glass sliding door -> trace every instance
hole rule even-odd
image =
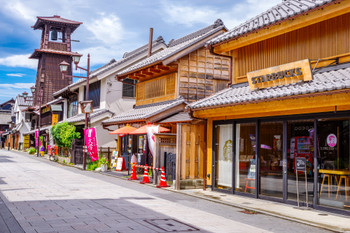
[[[235,141],[236,139],[235,146],[236,144],[235,151],[235,191],[239,192],[250,193],[254,194],[256,191],[255,186],[256,182],[255,178],[256,170],[256,161],[255,157],[256,151],[256,123],[242,123],[236,124]]]
[[[317,149],[318,161],[318,181],[317,188],[319,196],[318,201],[320,205],[335,207],[345,209],[350,209],[350,189],[349,185],[350,175],[350,171],[349,162],[350,158],[349,149],[349,119],[319,119],[317,125],[318,151]]]
[[[216,134],[215,151],[215,163],[216,161],[215,168],[216,181],[215,183],[217,188],[221,189],[232,190],[232,153],[233,155],[232,147],[233,143],[232,139],[233,133],[233,124],[222,124],[215,127]]]
[[[282,146],[283,138],[283,122],[260,122],[260,150],[259,154],[260,162],[260,172],[259,176],[260,180],[260,194],[263,195],[276,197],[281,198],[283,197],[283,156],[282,152],[283,150]]]
[[[308,194],[308,203],[313,203],[314,173],[313,169],[314,163],[314,136],[315,132],[313,119],[299,120],[288,121],[287,134],[287,171],[288,179],[287,190],[288,188],[287,196],[288,200],[297,201],[297,175],[296,171],[298,173],[298,185],[299,189],[300,201],[305,203],[306,199],[306,189]],[[305,177],[305,172],[301,171],[297,171],[295,168],[297,158],[305,158],[306,164],[306,180]]]

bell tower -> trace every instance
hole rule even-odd
[[[34,96],[34,105],[39,105],[39,88],[41,88],[41,105],[53,100],[53,93],[63,88],[72,83],[72,78],[63,78],[59,68],[59,63],[66,60],[70,65],[67,74],[72,76],[72,55],[77,54],[71,51],[71,34],[83,23],[62,18],[59,16],[55,15],[51,17],[38,17],[35,25],[31,27],[35,30],[39,29],[42,30],[40,48],[35,50],[30,57],[32,59],[38,59],[38,65],[36,79],[36,90]]]

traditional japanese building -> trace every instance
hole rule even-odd
[[[30,58],[34,59],[38,59],[38,65],[36,81],[36,87],[37,89],[34,96],[34,105],[39,105],[39,102],[43,104],[53,100],[53,93],[72,83],[72,78],[63,78],[59,68],[59,63],[65,61],[71,64],[72,60],[72,55],[77,54],[72,51],[71,41],[72,43],[71,34],[83,23],[66,19],[56,15],[49,17],[37,17],[36,23],[31,27],[35,30],[42,30],[40,48],[34,51]],[[67,74],[72,76],[72,70],[70,67]],[[41,101],[39,100],[39,93],[42,92]]]
[[[189,181],[195,181],[187,183],[195,186],[197,183],[202,184],[204,174],[205,154],[204,133],[205,124],[192,118],[189,114],[183,112],[187,104],[209,96],[225,87],[229,80],[229,58],[213,55],[203,47],[207,41],[225,32],[226,28],[221,20],[217,20],[213,24],[178,39],[170,41],[167,48],[129,67],[121,72],[117,73],[116,79],[122,82],[129,80],[135,80],[136,86],[136,105],[134,109],[116,115],[111,119],[103,121],[105,128],[117,125],[121,127],[129,124],[138,127],[149,123],[156,123],[171,129],[170,133],[156,135],[156,146],[155,155],[149,152],[145,135],[119,137],[118,152],[126,158],[132,154],[138,155],[140,162],[157,167],[165,166],[167,162],[164,153],[177,156],[167,156],[176,160],[176,173],[174,165],[172,171],[167,171],[168,180],[176,180],[177,188]],[[179,175],[175,179],[175,173]]]
[[[215,190],[220,190],[231,193],[295,204],[299,200],[302,206],[305,201],[314,208],[327,208],[333,211],[349,211],[350,147],[350,29],[350,1],[332,0],[287,0],[279,4],[208,42],[207,47],[214,53],[231,56],[232,78],[230,87],[202,100],[189,105],[194,117],[207,120],[207,150],[208,154],[207,173],[207,183]]]

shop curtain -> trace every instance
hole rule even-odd
[[[219,146],[218,167],[218,185],[220,185],[228,187],[232,187],[232,134],[233,126],[231,125],[220,125],[219,138]]]

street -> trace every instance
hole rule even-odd
[[[240,209],[177,193],[117,178],[62,165],[41,158],[37,158],[22,152],[0,150],[0,197],[12,213],[5,213],[5,208],[0,207],[3,220],[5,215],[13,214],[20,226],[15,228],[15,223],[4,225],[0,223],[0,233],[18,232],[21,227],[24,232],[30,233],[57,232],[136,232],[241,232],[329,232],[325,230],[261,214],[246,214]]]

